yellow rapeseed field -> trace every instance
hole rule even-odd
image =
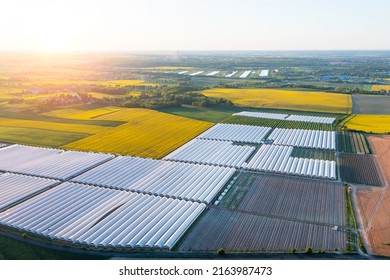
[[[125,121],[126,123],[116,127],[107,129],[94,135],[90,136],[66,145],[62,148],[88,151],[92,151],[125,154],[135,156],[157,158],[161,158],[193,138],[213,125],[212,123],[194,120],[146,109],[123,109],[96,118],[94,119],[102,120]]]
[[[269,108],[295,110],[346,114],[351,112],[352,101],[350,95],[333,93],[319,92],[283,90],[279,89],[239,89],[215,88],[213,89],[209,89],[202,92],[205,96],[220,98],[225,98],[230,100],[237,105],[261,108]]]
[[[390,90],[390,85],[373,85],[371,89],[373,90],[371,91],[377,91],[386,90]]]
[[[123,110],[123,108],[112,106],[90,110],[72,109],[62,109],[56,110],[46,113],[42,115],[53,117],[63,118],[70,119],[89,120],[107,114],[120,110]]]
[[[25,120],[18,119],[0,118],[0,127],[9,127],[30,128],[41,129],[57,131],[71,132],[76,133],[91,134],[95,134],[104,130],[107,129],[106,127],[93,125],[71,124],[65,123],[60,123],[47,121]]]
[[[352,130],[356,130],[365,132],[370,133],[390,133],[390,115],[366,115],[361,114],[357,115],[353,115],[347,119],[342,123],[340,125]]]

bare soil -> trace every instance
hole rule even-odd
[[[373,254],[378,255],[390,256],[390,189],[388,185],[390,181],[390,136],[370,136],[369,140],[374,153],[379,160],[386,177],[387,183],[385,188],[377,188],[359,189],[357,192],[357,203],[362,217],[363,223],[369,244],[371,250]]]

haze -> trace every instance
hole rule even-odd
[[[390,26],[387,13],[390,9],[390,2],[384,0],[364,1],[360,0],[320,1],[298,0],[294,1],[284,0],[256,0],[228,1],[218,0],[208,1],[204,0],[190,1],[169,0],[161,1],[154,0],[132,1],[119,0],[103,1],[79,1],[9,0],[2,3],[0,22],[0,51],[28,51],[51,52],[92,51],[206,50],[345,50],[364,49],[377,50],[390,49],[390,38],[387,34]]]

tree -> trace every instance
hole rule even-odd
[[[305,254],[312,254],[313,253],[313,249],[311,247],[307,247],[306,252],[305,250]]]
[[[226,253],[226,252],[224,248],[221,248],[217,250],[217,255],[225,255]]]

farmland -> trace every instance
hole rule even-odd
[[[93,135],[71,143],[63,147],[67,149],[73,149],[87,151],[93,151],[124,154],[143,157],[160,158],[182,145],[208,128],[213,124],[175,116],[145,109],[123,109],[110,113],[101,115],[95,118],[95,120],[110,120],[127,122],[125,124],[109,129],[104,130]]]
[[[88,136],[88,134],[79,133],[75,133],[60,131],[56,131],[34,128],[5,127],[0,127],[0,141],[30,145],[44,146],[49,147],[59,147],[78,140],[84,138]]]
[[[106,114],[112,113],[123,109],[119,107],[110,106],[108,107],[103,107],[95,109],[90,110],[76,109],[60,109],[48,112],[49,113],[45,113],[42,115],[53,117],[69,119],[90,120]]]
[[[210,255],[222,247],[228,252],[287,252],[294,248],[303,253],[309,246],[316,250],[341,253],[352,252],[354,223],[348,189],[353,199],[357,189],[359,211],[367,231],[372,253],[389,255],[388,203],[390,199],[378,160],[386,173],[390,160],[387,156],[390,138],[370,136],[369,132],[390,132],[389,109],[390,98],[371,91],[371,84],[382,83],[389,72],[388,63],[370,56],[334,56],[280,57],[235,54],[221,58],[214,54],[198,56],[183,54],[173,56],[133,56],[127,60],[96,57],[55,60],[29,61],[0,57],[0,142],[6,142],[5,147],[0,143],[0,228],[19,238],[22,230],[34,241],[75,250],[79,248],[124,254],[145,252],[154,257],[162,250],[172,250],[173,256],[194,251],[208,251]],[[0,251],[0,258],[14,256]],[[344,187],[343,180],[349,183],[350,188]],[[373,146],[377,155],[370,155]],[[15,249],[5,244],[8,251]]]
[[[390,114],[390,100],[389,96],[368,95],[358,94],[360,95],[354,94],[356,95],[352,95],[353,105],[353,114]]]
[[[390,256],[389,238],[390,234],[389,222],[390,212],[389,208],[390,194],[388,185],[386,188],[382,189],[375,188],[367,189],[359,189],[357,192],[357,199],[359,210],[361,214],[365,231],[368,238],[369,246],[373,254],[380,255]],[[389,147],[390,137],[386,136],[370,136],[369,140],[373,148],[373,152],[377,155],[381,163],[387,178],[388,183],[390,180],[390,165],[389,167],[390,158]]]
[[[211,208],[192,230],[187,237],[178,248],[179,251],[215,251],[220,248],[230,251],[249,252],[253,251],[258,252],[267,252],[272,251],[283,252],[288,251],[294,248],[299,251],[304,251],[307,247],[311,247],[316,250],[321,250],[332,251],[336,248],[340,251],[346,251],[346,235],[341,231],[334,231],[331,227],[262,216],[236,211],[215,208]]]
[[[340,131],[342,132],[338,132],[338,151],[340,152],[353,153],[359,153],[370,154],[370,151],[369,146],[365,137],[363,134],[354,132]]]
[[[344,189],[341,183],[335,183],[316,181],[308,179],[282,177],[267,175],[262,175],[247,173],[240,173],[236,182],[224,197],[220,204],[221,206],[240,210],[254,214],[268,215],[303,221],[345,226],[345,206]]]
[[[380,173],[377,167],[376,158],[370,155],[345,154],[341,154],[340,159],[340,165],[341,179],[344,181],[357,184],[363,184],[367,185],[380,186],[383,184]]]
[[[44,130],[60,131],[77,133],[90,134],[95,134],[99,132],[103,129],[101,126],[89,125],[70,124],[45,121],[25,120],[16,119],[0,118],[0,127],[7,127],[30,128],[38,128]]]
[[[340,125],[350,130],[360,131],[370,133],[390,133],[390,115],[364,115],[360,114],[358,115],[353,115],[344,120]]]
[[[2,113],[0,119],[0,131],[5,132],[0,134],[0,141],[32,145],[55,147],[63,147],[69,149],[73,149],[135,155],[139,156],[157,158],[161,157],[180,146],[210,127],[211,123],[199,121],[145,109],[126,109],[112,106],[106,107],[101,106],[88,111],[84,108],[75,108],[59,109],[39,115],[32,115],[30,120],[26,114]],[[7,114],[15,118],[6,118]]]
[[[258,118],[238,116],[232,116],[223,120],[222,123],[237,124],[241,124],[257,126],[262,126],[276,128],[300,129],[313,130],[320,130],[329,131],[333,130],[333,125],[329,124],[322,124],[306,122],[298,121],[293,121],[273,119]]]
[[[267,89],[239,89],[216,88],[203,91],[203,94],[210,97],[222,98],[226,98],[231,100],[238,105],[259,108],[269,108],[308,111],[313,111],[329,113],[344,114],[351,112],[352,106],[351,96],[347,94],[340,94],[321,92],[300,91]]]
[[[373,91],[380,91],[384,90],[385,91],[389,91],[390,89],[390,85],[373,85],[372,88]]]

